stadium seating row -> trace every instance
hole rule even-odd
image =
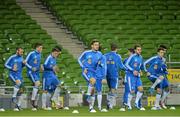
[[[7,59],[10,56],[15,53],[15,50],[17,46],[21,46],[23,47],[25,51],[24,58],[26,57],[29,52],[33,50],[33,45],[38,42],[39,42],[43,43],[42,62],[43,63],[48,54],[51,52],[51,48],[58,44],[57,43],[51,36],[36,23],[36,21],[32,20],[30,16],[26,15],[25,11],[23,10],[17,5],[15,0],[2,0],[0,4],[0,35],[0,69],[1,73],[0,74],[2,79],[3,77],[6,82],[6,85],[11,85],[11,83],[9,79],[8,78],[8,72],[4,67],[4,63]],[[81,70],[75,58],[71,55],[64,49],[63,48],[62,54],[58,59],[57,61],[61,71],[58,75],[64,85],[73,86],[81,85],[85,85],[85,81],[84,83],[81,77],[80,79]],[[25,85],[31,85],[31,81],[27,78],[26,73],[26,69],[23,70],[23,75],[25,83]],[[74,69],[76,69],[76,73],[73,73]],[[66,67],[70,65],[72,66],[70,67]]]
[[[161,0],[154,0],[150,1],[142,0],[138,1],[130,0],[98,0],[94,1],[82,0],[78,0],[74,1],[70,0],[42,0],[45,5],[57,16],[59,20],[63,21],[64,25],[65,25],[81,40],[87,45],[95,38],[101,42],[104,49],[103,53],[104,52],[108,51],[109,45],[107,44],[113,40],[119,44],[121,48],[128,48],[133,46],[134,44],[139,43],[143,46],[143,57],[146,59],[155,54],[156,52],[156,48],[161,44],[166,45],[169,49],[168,54],[171,54],[171,61],[180,61],[180,59],[175,55],[179,56],[180,54],[178,50],[180,42],[179,37],[180,26],[179,28],[180,20],[180,4],[175,0],[169,0],[165,1]],[[126,56],[126,52],[122,49],[119,51],[123,58],[127,57]]]

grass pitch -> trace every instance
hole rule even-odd
[[[70,108],[70,110],[55,110],[55,109],[51,111],[40,110],[36,111],[31,111],[30,109],[26,109],[19,112],[15,112],[11,110],[7,110],[4,112],[0,112],[0,117],[10,116],[15,117],[15,116],[32,117],[44,116],[48,117],[57,116],[97,116],[95,117],[100,116],[180,116],[180,106],[176,106],[176,110],[168,110],[170,109],[165,110],[161,110],[155,111],[149,109],[151,108],[146,108],[146,111],[140,111],[136,109],[134,109],[130,111],[126,110],[125,112],[121,112],[120,113],[119,108],[116,108],[107,112],[101,112],[96,109],[98,111],[95,113],[89,113],[88,111],[88,107],[78,107]],[[80,112],[77,114],[73,114],[72,111],[74,110],[78,110]]]

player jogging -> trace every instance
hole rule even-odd
[[[20,47],[19,46],[16,50],[16,54],[13,55],[9,57],[5,63],[5,66],[8,70],[9,68],[9,79],[13,82],[14,86],[12,98],[12,101],[15,105],[14,111],[18,111],[22,110],[21,108],[22,94],[23,90],[21,88],[23,84],[22,71],[25,61],[24,63],[22,55],[23,55],[23,49]]]
[[[26,61],[27,73],[28,77],[29,77],[33,84],[33,88],[31,100],[31,103],[33,107],[32,111],[33,110],[37,110],[37,105],[38,97],[37,93],[38,95],[38,91],[40,84],[40,72],[41,56],[42,48],[43,48],[42,44],[38,43],[36,43],[35,46],[35,50],[29,53],[27,57],[26,56]]]

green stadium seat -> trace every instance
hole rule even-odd
[[[154,10],[166,10],[167,9],[166,6],[162,5],[156,5],[155,7],[154,5]]]
[[[171,20],[175,19],[175,16],[173,15],[163,15],[163,19],[167,20]]]
[[[174,5],[169,5],[168,8],[170,10],[178,10],[180,7],[179,8],[178,4]]]
[[[175,49],[180,49],[180,44],[174,44],[173,47]]]
[[[150,15],[149,14],[148,19],[153,20],[159,20],[160,18],[160,16],[158,15]]]
[[[169,0],[165,2],[160,0],[154,0],[150,1],[142,0],[137,2],[137,1],[130,0],[126,1],[122,0],[102,1],[104,0],[90,1],[79,0],[77,1],[67,0],[63,1],[53,0],[43,0],[44,4],[47,5],[50,10],[57,16],[59,20],[63,21],[63,24],[67,26],[75,35],[87,45],[89,45],[92,39],[96,38],[100,41],[105,49],[103,49],[103,53],[109,51],[109,43],[115,40],[120,47],[126,48],[133,47],[134,44],[138,43],[142,44],[143,48],[143,57],[148,58],[154,54],[158,45],[163,44],[167,45],[172,51],[175,50],[177,51],[180,37],[178,33],[179,31],[180,20],[179,5],[178,1],[173,0]],[[25,29],[16,29],[16,32],[21,35],[25,43],[33,44],[28,41],[29,40],[41,39],[45,41],[45,45],[52,44],[52,48],[56,43],[53,41],[49,41],[53,38],[45,35],[46,32],[40,31],[42,30],[35,22],[27,21],[24,26],[28,25],[28,30]],[[12,6],[11,9],[15,9],[15,11],[11,11],[10,9],[6,10],[6,7],[2,7],[0,14],[4,14],[9,15],[14,14],[18,14],[16,19],[25,21],[29,19],[27,15],[23,14],[23,12],[15,13],[16,10],[20,10],[16,6]],[[73,64],[72,69],[77,68],[76,64],[74,64],[69,58],[67,53],[62,56],[61,60],[65,63],[62,65],[63,70],[67,72],[65,76],[71,76],[67,74],[71,71],[69,71],[64,69],[66,65],[72,62]],[[36,30],[38,37],[33,35],[27,32],[29,30]],[[74,80],[69,84],[73,86],[73,82],[79,80],[75,77],[79,77],[79,75],[72,75]],[[123,54],[122,57],[128,57],[125,55],[126,51],[127,50],[121,51],[117,51]],[[2,21],[2,23],[0,19],[0,24],[10,24],[6,21]],[[14,23],[11,23],[10,29],[14,29]],[[7,30],[6,26],[2,26],[2,31]],[[13,33],[13,31],[5,32],[9,34]],[[48,50],[44,52],[48,55]],[[173,60],[178,60],[175,56]],[[32,35],[32,37],[28,37],[28,35]],[[5,39],[6,37],[2,38]],[[148,55],[147,50],[149,53]]]

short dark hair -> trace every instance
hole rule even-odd
[[[94,39],[91,41],[91,45],[92,45],[97,42],[100,43],[98,40]]]
[[[42,44],[40,43],[35,43],[34,46],[36,48],[40,46],[42,46]]]
[[[159,48],[162,48],[167,50],[168,49],[167,46],[163,45],[159,45]]]
[[[160,52],[162,49],[164,52],[164,48],[163,47],[159,47],[157,50],[157,52]]]
[[[61,52],[62,51],[61,47],[57,46],[55,46],[52,50],[52,52],[56,52],[54,51],[58,52]]]
[[[113,43],[111,43],[111,51],[115,51],[118,47],[117,44]]]
[[[21,47],[16,47],[16,51],[20,49],[24,49]]]
[[[135,52],[133,48],[129,48],[128,51],[132,53],[136,53]]]
[[[134,50],[138,48],[139,46],[141,49],[141,45],[137,44],[134,46]]]

